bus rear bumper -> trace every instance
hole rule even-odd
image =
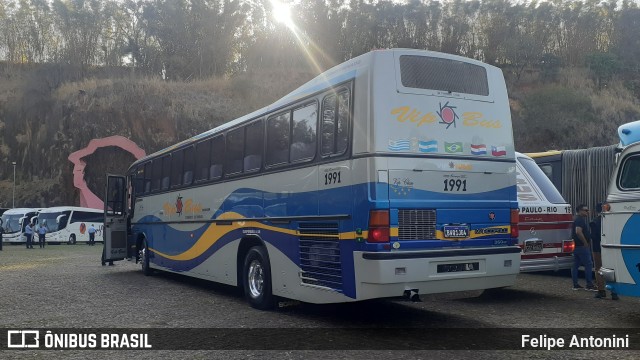
[[[420,295],[450,292],[489,289],[510,286],[514,285],[520,266],[520,247],[515,247],[470,249],[377,253],[355,252],[354,256],[356,275],[356,288],[357,300],[375,298],[403,296],[408,290]]]
[[[522,259],[520,265],[520,271],[523,272],[548,271],[558,271],[564,269],[571,269],[573,262],[573,256],[554,256],[548,258]]]

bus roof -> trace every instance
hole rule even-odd
[[[81,211],[97,213],[101,213],[104,211],[99,209],[81,207],[69,206],[58,206],[56,207],[52,207],[48,208],[40,209],[39,213],[51,213],[67,211]]]
[[[6,211],[5,211],[3,215],[8,215],[25,214],[29,212],[37,212],[42,209],[32,208],[14,208]]]
[[[440,57],[473,63],[485,67],[498,69],[496,67],[477,60],[460,56],[425,50],[413,49],[395,48],[393,49],[386,49],[374,50],[346,61],[322,73],[273,103],[239,118],[232,120],[221,125],[161,150],[160,150],[134,162],[130,168],[181,147],[233,127],[237,125],[259,117],[279,108],[284,107],[295,101],[344,82],[356,76],[356,70],[370,66],[373,61],[374,56],[392,53],[399,53],[405,55],[420,55],[425,56]]]

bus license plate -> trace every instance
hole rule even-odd
[[[444,237],[447,238],[468,238],[469,236],[469,227],[467,226],[455,225],[445,225],[444,228]]]
[[[461,272],[468,271],[475,271],[479,270],[479,262],[473,262],[469,263],[446,264],[437,264],[437,272],[440,273]]]
[[[541,240],[526,240],[525,243],[524,252],[527,253],[541,252],[543,249],[543,241]]]

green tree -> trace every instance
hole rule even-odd
[[[593,74],[599,90],[601,90],[612,77],[619,72],[620,65],[616,55],[611,53],[595,53],[587,56],[587,64]]]

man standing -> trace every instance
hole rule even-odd
[[[28,223],[25,228],[26,246],[29,249],[33,249],[32,242],[32,238],[34,233],[33,231],[32,224],[30,223]]]
[[[93,246],[95,242],[95,236],[96,230],[93,223],[91,225],[88,230],[89,238],[89,245]]]
[[[588,207],[583,204],[577,207],[577,216],[575,217],[572,229],[572,237],[575,243],[575,249],[573,253],[573,265],[572,270],[573,290],[577,290],[582,288],[578,282],[578,274],[579,266],[583,265],[585,270],[586,284],[586,289],[592,291],[597,291],[593,283],[592,270],[593,265],[591,257],[590,245],[591,239],[590,229],[588,221],[589,211]]]
[[[40,248],[44,248],[45,246],[45,236],[47,232],[47,230],[44,224],[45,223],[41,223],[39,228],[38,230],[39,242]]]

